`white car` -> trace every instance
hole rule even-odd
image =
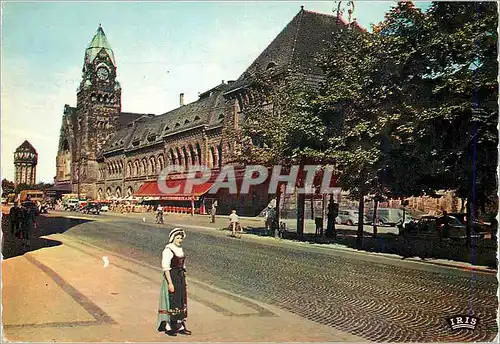
[[[109,211],[109,208],[107,204],[102,204],[100,208],[101,213],[102,212],[106,212]]]
[[[340,224],[354,225],[358,225],[359,214],[358,210],[339,210],[338,216],[336,222],[339,223],[339,218],[340,220]],[[366,223],[366,218],[365,216],[364,222]]]

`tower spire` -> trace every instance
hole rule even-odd
[[[92,63],[95,58],[103,48],[104,48],[114,66],[116,67],[115,57],[113,51],[109,42],[100,23],[96,33],[87,47],[85,52],[84,69],[86,64]]]

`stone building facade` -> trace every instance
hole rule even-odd
[[[57,165],[56,185],[98,199],[129,197],[135,195],[144,195],[144,185],[156,181],[161,170],[166,166],[175,164],[186,167],[197,164],[205,165],[216,172],[222,165],[230,162],[232,154],[241,144],[240,126],[243,119],[243,109],[251,101],[247,89],[255,73],[267,73],[273,76],[279,76],[292,70],[305,76],[308,83],[317,84],[323,80],[323,73],[316,63],[316,56],[331,39],[331,31],[346,25],[333,16],[301,10],[236,81],[224,82],[200,94],[198,101],[184,105],[182,93],[178,108],[159,115],[127,113],[121,112],[121,87],[116,78],[116,59],[101,26],[86,50],[81,83],[77,93],[77,107],[65,106],[61,129]],[[224,202],[218,201],[222,207],[244,209],[241,213],[248,213],[265,206],[271,196],[262,190],[254,190],[248,195],[230,196],[221,192],[214,198],[225,198]]]
[[[14,151],[15,178],[14,182],[16,186],[20,184],[35,185],[36,183],[36,168],[38,160],[38,155],[34,147],[26,140]]]

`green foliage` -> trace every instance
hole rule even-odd
[[[2,181],[2,197],[6,197],[9,194],[14,192],[15,186],[14,182],[8,180],[4,178]]]
[[[302,76],[296,72],[276,77],[269,75],[255,75],[251,86],[248,91],[251,101],[244,109],[245,121],[243,125],[243,134],[251,139],[253,144],[245,146],[237,160],[249,163],[258,163],[270,166],[280,164],[286,166],[294,164],[304,164],[321,162],[324,156],[323,152],[326,142],[326,138],[322,119],[315,114],[315,90],[308,87]]]
[[[498,99],[496,47],[497,37],[496,29],[498,16],[495,3],[457,3],[435,2],[427,13],[423,13],[409,2],[396,4],[386,16],[385,20],[374,28],[374,34],[348,29],[337,33],[332,46],[320,60],[328,78],[319,100],[321,113],[328,128],[330,148],[328,152],[343,172],[340,181],[342,187],[356,194],[360,191],[396,197],[418,195],[438,189],[457,189],[460,195],[469,195],[474,187],[479,202],[484,201],[496,190],[497,143]]]
[[[319,91],[308,88],[303,76],[292,73],[285,77],[266,75],[256,76],[250,91],[250,103],[245,109],[244,135],[253,139],[241,152],[238,160],[247,162],[285,165],[309,163],[324,164],[333,163],[340,172],[339,185],[357,198],[364,194],[396,198],[432,193],[436,190],[457,190],[460,197],[468,197],[474,192],[479,206],[495,198],[498,136],[498,118],[497,5],[493,2],[436,2],[424,13],[410,2],[400,2],[389,11],[383,21],[370,33],[352,27],[334,31],[331,46],[318,58],[327,78]]]

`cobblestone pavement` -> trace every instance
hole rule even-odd
[[[372,260],[358,259],[353,255],[347,256],[318,252],[311,248],[282,246],[243,240],[228,237],[225,231],[190,230],[184,244],[187,255],[188,275],[220,288],[283,308],[306,318],[363,337],[370,341],[435,342],[493,341],[498,331],[496,321],[498,304],[496,296],[497,284],[495,276],[476,274],[445,268],[436,268],[429,270],[422,268],[413,268],[374,256]],[[111,221],[97,221],[76,225],[64,234],[158,266],[169,226],[140,224],[136,221],[115,219]],[[481,319],[476,331],[466,330],[450,331],[446,320],[447,316],[473,314]]]

